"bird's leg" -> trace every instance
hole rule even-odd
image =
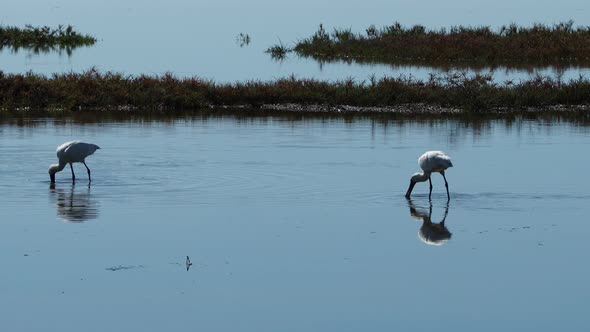
[[[433,187],[430,176],[429,178],[429,183],[430,187],[429,192],[429,200],[431,199],[431,195]]]
[[[407,199],[406,197],[410,210],[410,212],[412,215],[417,213],[417,211],[412,201],[408,196]]]
[[[72,163],[69,163],[71,169],[72,175],[72,180],[74,184],[75,182],[75,176]]]
[[[84,161],[83,163],[87,170],[89,182],[91,182],[91,174],[90,170]]]
[[[444,226],[446,219],[446,218],[448,214],[449,206],[449,200],[448,200],[446,205],[445,210],[444,216],[441,222],[439,223]]]
[[[445,185],[447,193],[448,200],[450,200],[450,196],[448,186],[449,188],[448,183],[446,179],[444,171],[441,172],[441,173],[444,179],[445,183]]]

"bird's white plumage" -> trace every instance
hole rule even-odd
[[[57,147],[56,153],[61,165],[63,159],[63,163],[78,162],[84,162],[85,158],[91,155],[98,149],[101,149],[96,145],[91,143],[87,143],[78,141],[71,141],[63,144]]]
[[[430,173],[443,171],[450,167],[453,167],[451,159],[448,155],[441,151],[428,151],[421,156],[418,160],[419,167],[425,172],[429,172]]]

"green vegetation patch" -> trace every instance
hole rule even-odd
[[[361,82],[350,80],[332,82],[291,77],[267,82],[255,81],[226,84],[220,84],[198,78],[178,78],[171,74],[159,76],[126,76],[116,73],[100,73],[95,68],[83,73],[54,74],[50,77],[32,73],[24,74],[7,74],[0,71],[0,108],[6,111],[33,108],[68,110],[93,109],[113,109],[145,111],[190,110],[223,106],[244,106],[252,108],[261,108],[267,105],[285,105],[289,104],[306,105],[346,105],[362,107],[383,107],[416,104],[459,109],[468,112],[487,112],[503,108],[513,108],[543,107],[559,105],[590,105],[590,81],[583,77],[566,82],[556,79],[541,76],[525,81],[495,83],[490,75],[469,75],[458,73],[439,76],[433,75],[427,81],[404,77],[373,79]]]
[[[430,30],[421,25],[405,27],[398,23],[381,28],[371,26],[363,33],[355,33],[348,29],[336,29],[331,33],[327,32],[321,24],[314,35],[296,43],[293,49],[297,54],[324,61],[337,60],[351,60],[369,62],[398,63],[411,63],[429,65],[453,64],[486,65],[491,66],[517,64],[547,65],[551,64],[572,65],[590,65],[590,26],[574,28],[573,20],[551,26],[536,23],[530,27],[521,27],[514,24],[503,26],[495,31],[488,27],[469,27],[459,26],[448,29]]]
[[[55,30],[47,26],[41,27],[34,27],[30,25],[26,25],[24,29],[13,26],[0,26],[0,49],[7,47],[17,51],[21,48],[32,49],[37,52],[42,51],[48,51],[56,48],[69,50],[70,51],[74,48],[82,46],[89,46],[94,44],[97,40],[93,36],[87,35],[83,35],[75,31],[71,25],[65,27],[60,25]]]

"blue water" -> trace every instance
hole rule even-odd
[[[130,330],[153,331],[191,329],[211,331],[413,331],[584,330],[586,303],[590,295],[583,253],[590,250],[586,237],[590,179],[584,175],[589,162],[590,132],[587,122],[560,118],[465,121],[457,119],[420,120],[371,119],[198,117],[169,120],[99,121],[85,124],[72,119],[56,120],[5,121],[0,123],[0,212],[0,293],[1,331],[81,331]],[[433,175],[433,200],[428,202],[428,184],[417,184],[410,203],[403,196],[421,153],[433,149],[442,149],[452,157],[455,166],[447,171],[452,199],[447,203],[442,177]],[[72,186],[68,167],[58,174],[56,188],[50,188],[47,167],[56,161],[55,146],[73,138],[98,144],[102,148],[86,160],[94,180],[89,186],[83,165],[75,165],[78,182]],[[438,245],[426,244],[418,234],[444,219],[449,236]],[[188,271],[184,268],[187,254],[193,264]]]
[[[241,1],[237,0],[203,1],[174,0],[164,1],[88,1],[58,0],[50,2],[39,0],[22,0],[3,3],[0,13],[0,24],[22,26],[26,24],[53,26],[71,24],[80,32],[94,35],[99,39],[95,46],[76,49],[70,58],[64,53],[35,54],[31,51],[21,50],[16,54],[7,48],[0,52],[0,71],[21,73],[29,71],[47,74],[58,72],[81,71],[94,67],[104,71],[114,71],[132,75],[173,73],[178,76],[197,76],[219,82],[229,82],[255,80],[270,80],[290,76],[328,80],[339,80],[353,78],[359,81],[368,80],[372,74],[377,77],[402,75],[425,79],[432,73],[442,73],[445,69],[416,66],[363,65],[338,62],[321,65],[313,60],[290,55],[285,61],[274,61],[263,51],[280,42],[291,47],[297,40],[311,36],[321,23],[329,31],[335,28],[349,28],[355,32],[362,32],[373,23],[378,27],[390,25],[397,21],[405,25],[421,24],[433,29],[457,25],[488,26],[495,28],[512,23],[528,26],[534,23],[554,24],[574,20],[576,26],[590,26],[590,7],[586,0],[540,1],[518,1],[500,0],[486,3],[462,0],[439,1],[429,0],[416,2],[375,0],[363,1],[344,0],[338,2],[323,0],[279,1],[261,0]],[[480,69],[481,73],[492,73],[496,81],[527,79],[538,74],[551,76],[562,75],[563,79],[577,78],[580,74],[590,76],[589,68],[567,68],[562,71],[549,67],[526,70],[511,70],[502,67]],[[241,32],[252,37],[249,45],[240,48],[236,38]]]

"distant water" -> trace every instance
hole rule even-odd
[[[126,74],[160,74],[171,72],[179,76],[196,76],[221,82],[257,80],[271,80],[292,75],[302,78],[315,78],[325,80],[340,80],[352,77],[359,81],[368,80],[371,75],[378,77],[403,75],[424,79],[431,73],[442,73],[444,69],[415,66],[363,65],[340,62],[322,64],[292,55],[283,61],[274,61],[263,50],[280,42],[288,46],[300,39],[311,36],[321,22],[330,31],[334,28],[348,28],[356,32],[362,32],[372,24],[381,27],[398,21],[405,25],[422,24],[429,28],[449,27],[455,25],[487,25],[493,28],[512,23],[526,26],[535,23],[554,24],[572,19],[576,25],[590,25],[590,8],[586,0],[542,1],[533,0],[517,1],[502,0],[486,3],[462,0],[441,1],[429,0],[417,2],[376,0],[364,1],[343,0],[336,3],[325,0],[280,1],[258,0],[249,1],[225,0],[211,2],[176,0],[154,2],[134,1],[105,1],[92,3],[69,0],[50,2],[38,0],[4,2],[0,16],[0,24],[23,26],[27,24],[56,26],[60,24],[72,24],[79,32],[92,34],[98,38],[98,43],[92,47],[76,49],[69,58],[66,53],[37,54],[22,50],[15,54],[7,49],[0,52],[0,70],[7,72],[33,72],[49,74],[57,72],[82,71],[94,67],[104,71],[114,71]],[[588,68],[570,68],[560,70],[549,67],[530,70],[510,70],[501,67],[477,69],[483,73],[492,72],[497,81],[527,79],[535,75],[562,75],[563,79],[577,78],[580,74],[590,77]],[[241,47],[237,38],[240,33],[250,35],[250,43]]]
[[[0,182],[2,189],[0,228],[0,306],[2,331],[81,331],[130,330],[153,331],[191,329],[211,331],[414,331],[583,330],[588,296],[587,267],[581,255],[588,250],[590,180],[585,174],[589,163],[590,131],[587,120],[562,118],[467,121],[456,119],[427,120],[299,118],[196,117],[171,120],[96,121],[84,124],[74,119],[0,122]],[[418,184],[410,203],[403,197],[411,174],[419,170],[416,160],[423,151],[440,148],[452,156],[454,165],[447,173],[452,197],[448,204],[441,176],[433,175],[434,192],[432,202],[427,201],[428,184]],[[72,186],[68,167],[58,174],[56,188],[50,188],[47,167],[56,161],[55,146],[73,138],[97,143],[103,148],[87,159],[94,182],[89,186],[83,165],[75,165],[78,182]],[[187,254],[193,263],[189,271],[184,267]]]

